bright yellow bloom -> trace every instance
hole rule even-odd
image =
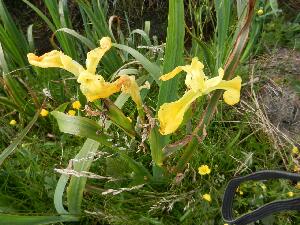
[[[239,193],[241,195],[245,194],[244,193],[244,192],[240,190]]]
[[[100,41],[100,47],[96,48],[87,53],[86,65],[86,69],[70,57],[63,54],[62,52],[54,50],[41,56],[37,56],[31,53],[27,55],[29,63],[36,66],[44,68],[55,67],[61,68],[66,70],[72,73],[77,77],[77,81],[80,85],[80,88],[82,92],[86,97],[88,101],[93,101],[102,98],[106,98],[117,92],[122,91],[129,93],[137,105],[142,105],[138,86],[134,78],[130,76],[126,75],[119,76],[121,77],[113,82],[106,82],[101,75],[96,74],[96,68],[104,54],[110,49],[112,45],[110,37],[103,37]]]
[[[210,174],[211,170],[209,167],[210,166],[205,165],[201,165],[198,169],[198,173],[201,175],[203,175]]]
[[[73,116],[75,116],[76,115],[76,111],[72,110],[69,110],[68,113],[68,115]]]
[[[241,78],[238,76],[233,79],[228,81],[222,80],[224,75],[224,70],[221,68],[218,70],[219,76],[209,79],[205,75],[203,70],[204,66],[196,57],[192,59],[191,65],[181,66],[177,67],[172,71],[160,77],[161,80],[165,81],[171,79],[183,70],[187,73],[185,83],[188,89],[184,95],[179,100],[169,103],[164,103],[160,108],[158,112],[158,119],[160,123],[160,133],[164,135],[170,134],[176,131],[182,122],[185,113],[193,102],[199,97],[207,94],[217,89],[221,89],[225,90],[223,97],[225,102],[230,105],[234,105],[240,101]]]
[[[257,12],[257,15],[261,16],[261,15],[265,14],[264,13],[263,9],[259,9]]]
[[[17,124],[17,121],[13,119],[14,120],[11,120],[9,124],[13,126]]]
[[[49,112],[45,109],[42,109],[40,113],[41,116],[44,117],[48,116]]]
[[[267,187],[266,186],[266,185],[262,183],[261,185],[260,183],[260,187],[265,191]]]
[[[78,109],[76,110],[80,109],[81,105],[80,101],[76,100],[78,101],[74,101],[72,104],[72,108],[74,109]]]
[[[296,165],[294,165],[293,171],[296,172],[300,172],[300,168]]]
[[[211,196],[210,194],[204,194],[202,197],[203,199],[209,202],[211,202],[212,201]]]
[[[298,154],[299,153],[299,149],[295,146],[293,146],[292,151],[293,154]]]
[[[289,197],[293,197],[294,195],[294,193],[293,192],[289,192],[287,193]]]

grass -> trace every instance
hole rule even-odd
[[[102,187],[103,183],[101,180],[89,179],[84,196],[85,218],[81,224],[96,224],[95,220],[102,224],[136,224],[137,220],[144,224],[200,224],[206,220],[205,224],[221,224],[221,216],[219,212],[224,188],[228,180],[235,174],[247,174],[262,168],[275,169],[284,169],[279,155],[275,151],[266,134],[259,132],[249,135],[254,132],[247,122],[250,115],[245,114],[241,117],[237,110],[220,107],[220,111],[207,132],[215,134],[207,137],[198,152],[195,153],[193,159],[190,163],[189,168],[185,171],[182,182],[174,183],[169,187],[159,190],[144,189],[140,191],[125,192],[115,196],[110,195],[104,196],[100,193],[109,188],[118,189],[118,185],[108,185]],[[0,186],[2,211],[16,211],[20,212],[46,214],[53,213],[52,198],[58,177],[58,174],[53,171],[54,168],[65,168],[68,161],[79,149],[78,145],[82,142],[80,138],[75,138],[65,134],[56,136],[56,141],[33,134],[27,137],[19,148],[14,157],[4,163],[1,169]],[[274,181],[266,184],[266,189],[262,194],[260,185],[247,183],[240,188],[244,194],[238,196],[236,208],[240,213],[249,211],[249,207],[254,208],[273,199],[286,198],[289,191],[293,191],[296,197],[300,192],[288,182]],[[116,162],[115,166],[110,164],[110,168],[104,165],[113,161],[108,158],[99,158],[92,167],[91,171],[98,174],[106,172],[108,176],[111,170],[114,174],[125,169]],[[282,223],[289,220],[294,221],[300,218],[293,214],[281,214],[276,217],[283,221],[275,224],[293,224],[291,223]],[[203,164],[209,165],[212,170],[211,174],[201,177],[197,172],[197,168]],[[206,193],[210,193],[212,197],[212,203],[205,202],[201,196]],[[140,158],[149,159],[141,153]],[[230,122],[239,118],[239,122]],[[250,199],[257,199],[261,199],[254,202]],[[6,202],[10,202],[8,209]]]
[[[261,169],[279,169],[292,171],[295,164],[292,160],[291,145],[278,146],[274,145],[274,139],[270,138],[270,130],[264,129],[264,125],[257,117],[256,111],[246,110],[243,102],[234,108],[221,103],[218,108],[217,114],[206,131],[208,135],[204,141],[198,144],[186,169],[177,175],[171,183],[164,185],[159,184],[122,192],[116,195],[109,194],[103,195],[104,191],[111,189],[118,190],[126,186],[135,186],[133,173],[128,162],[118,154],[103,147],[99,152],[105,155],[98,154],[92,165],[90,170],[93,174],[109,176],[119,179],[114,182],[105,182],[101,179],[89,178],[83,194],[83,218],[80,224],[150,224],[187,224],[224,224],[221,217],[220,210],[223,195],[226,184],[234,175],[245,175]],[[10,157],[0,168],[0,213],[14,213],[30,215],[51,215],[56,213],[53,205],[53,196],[60,174],[53,170],[67,168],[69,162],[81,149],[84,139],[60,133],[53,117],[49,117],[44,119],[40,118],[37,123],[18,147],[15,154]],[[248,182],[242,185],[237,193],[235,207],[237,214],[245,213],[272,200],[289,198],[287,192],[293,192],[296,197],[300,197],[300,192],[293,183],[281,180],[261,183]],[[63,102],[78,98],[78,91],[74,80],[70,80],[66,74],[53,69],[41,70],[37,69],[36,84],[30,84],[32,89],[42,96],[41,90],[46,87],[51,91],[52,97],[46,104],[46,109],[53,110]],[[20,119],[15,127],[9,125],[10,120],[17,117],[16,111],[11,112],[9,108],[0,108],[0,146],[2,150],[9,145],[11,141],[24,127],[25,121]],[[129,140],[127,136],[121,133],[119,128],[112,126],[111,131],[114,140],[118,140],[127,147],[127,153],[151,171],[152,163],[150,154],[144,149],[136,153],[137,142]],[[300,217],[294,212],[276,214],[259,223],[276,225],[295,224],[300,223]],[[150,108],[154,108],[158,93],[158,86],[153,84],[145,100]],[[255,103],[247,93],[251,93],[251,86],[244,86],[243,101],[254,107]],[[175,163],[185,151],[181,150],[175,157],[165,163],[166,169],[172,171]],[[128,102],[123,109],[125,114],[133,118],[136,113],[132,102]],[[88,27],[90,23],[85,22],[85,31],[94,42],[102,31],[95,25],[98,30],[92,34]],[[197,170],[200,165],[208,165],[212,170],[210,175],[200,176]],[[83,13],[92,20],[94,14],[89,11],[90,7],[81,2]],[[199,118],[204,109],[205,101],[199,99],[200,107],[195,112],[195,118]],[[239,69],[246,83],[249,70],[247,65]],[[65,35],[61,35],[66,48],[73,44]],[[177,140],[184,136],[184,131],[178,131],[172,140]],[[203,194],[211,194],[212,202],[203,200]],[[59,18],[55,18],[56,29],[60,29]],[[282,153],[286,154],[286,167],[282,160]],[[269,42],[269,36],[263,36],[262,42]],[[287,43],[283,37],[279,43]],[[258,89],[260,85],[255,84],[254,90]],[[53,8],[53,17],[57,16]],[[63,198],[63,203],[66,204],[67,199]],[[71,47],[70,52],[76,54]],[[284,37],[290,37],[285,32]],[[183,83],[183,77],[178,80]],[[293,42],[288,42],[289,47]],[[223,59],[218,59],[219,64]]]

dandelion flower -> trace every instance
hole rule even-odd
[[[68,115],[73,116],[75,116],[76,112],[77,111],[71,110],[69,110],[68,113]]]
[[[263,9],[259,9],[257,12],[257,15],[261,16],[261,15],[265,14],[264,13]]]
[[[210,174],[211,170],[208,165],[201,165],[198,169],[198,173],[201,175],[203,175]]]
[[[15,126],[17,123],[17,121],[13,119],[14,120],[11,120],[9,124],[13,126]]]
[[[293,171],[295,172],[299,172],[300,170],[300,168],[296,165],[294,165]]]
[[[48,116],[49,113],[50,112],[45,109],[42,109],[40,113],[41,116],[44,117]]]
[[[72,103],[72,108],[74,109],[78,109],[76,110],[80,109],[81,105],[81,104],[78,100]]]
[[[287,193],[289,197],[293,197],[294,195],[294,193],[293,192],[289,192]]]
[[[265,189],[267,188],[265,184],[260,184],[260,186],[263,190],[267,190]]]
[[[293,154],[298,154],[299,153],[299,149],[295,146],[293,146],[292,151]]]
[[[209,202],[211,202],[212,201],[211,196],[210,194],[204,194],[202,197],[203,199]]]
[[[241,195],[245,194],[244,193],[244,192],[240,190],[239,193]]]

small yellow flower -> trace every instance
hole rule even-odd
[[[226,223],[225,223],[224,225],[230,225]]]
[[[71,110],[69,110],[68,113],[68,115],[73,116],[75,116],[76,112],[77,111]]]
[[[9,124],[13,126],[17,124],[17,121],[13,119],[14,120],[11,120]]]
[[[296,165],[294,165],[293,171],[295,172],[299,172],[300,170],[300,168]]]
[[[45,109],[42,109],[40,113],[41,116],[44,117],[48,116],[49,113],[50,112]]]
[[[292,151],[293,154],[298,154],[299,153],[299,149],[295,146],[293,146]]]
[[[265,184],[260,184],[260,187],[265,191],[267,187],[266,186]]]
[[[244,192],[240,190],[239,193],[241,195],[245,194],[244,193]]]
[[[81,105],[80,101],[76,100],[78,101],[76,101],[72,103],[72,108],[74,109],[78,109],[76,110],[80,109]]]
[[[210,174],[211,170],[208,165],[201,165],[198,169],[198,173],[201,175],[203,175]]]
[[[294,186],[298,189],[300,189],[300,182],[297,182],[296,186]]]
[[[257,10],[257,15],[261,16],[261,15],[265,14],[264,13],[263,9],[259,8],[261,9]]]
[[[293,192],[289,192],[287,193],[289,197],[293,197],[294,195],[294,193]]]
[[[178,129],[182,122],[184,117],[185,112],[189,109],[190,105],[199,97],[206,95],[215,90],[220,89],[225,90],[223,97],[224,101],[229,105],[233,105],[239,102],[240,98],[241,78],[238,76],[231,80],[223,80],[224,70],[220,67],[218,71],[219,75],[210,79],[204,74],[204,65],[196,57],[192,59],[191,65],[179,66],[172,71],[160,77],[160,80],[165,81],[171,79],[181,72],[181,71],[185,71],[187,73],[186,77],[185,82],[187,89],[186,93],[178,100],[173,102],[165,103],[161,106],[158,112],[158,118],[160,125],[160,130],[159,130],[162,135],[166,135],[170,134],[174,132]]]
[[[210,194],[204,194],[202,197],[203,199],[209,202],[211,202],[212,201],[211,196]]]

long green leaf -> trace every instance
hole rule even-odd
[[[54,34],[54,35],[59,32],[64,32],[71,35],[72,36],[76,38],[86,45],[89,49],[93,49],[97,47],[94,43],[87,38],[79,34],[79,33],[72,29],[66,28],[61,28],[57,30],[56,30]]]
[[[164,61],[163,68],[163,72],[165,73],[169,72],[179,65],[183,65],[184,39],[185,24],[184,19],[184,5],[183,0],[169,0],[168,28],[167,31],[167,40]],[[164,136],[159,133],[157,125],[151,132],[149,142],[150,140],[151,155],[152,153],[153,160],[155,160],[154,171],[158,171],[155,168],[156,165],[160,166],[162,165],[163,155],[162,149],[169,141],[169,136]],[[157,109],[164,103],[173,101],[177,98],[178,82],[178,77],[176,77],[171,80],[163,82],[161,84],[158,98]],[[160,177],[160,174],[156,175]]]
[[[217,40],[216,46],[217,44],[217,55],[216,70],[223,65],[228,49],[228,43],[227,45],[228,40],[228,36],[230,23],[230,19],[232,14],[232,2],[234,1],[220,0],[214,0],[217,19],[217,26],[216,31],[218,32],[214,33],[217,35],[216,42]]]
[[[39,112],[38,110],[33,118],[25,128],[21,131],[13,142],[5,149],[3,151],[0,156],[0,167],[4,161],[8,156],[12,154],[18,145],[30,130],[38,118],[40,113],[40,109]]]
[[[68,214],[68,211],[66,211],[63,205],[63,196],[65,188],[66,185],[69,179],[69,175],[65,174],[62,174],[59,179],[57,183],[57,184],[54,195],[54,200],[53,198],[55,208],[57,212],[57,213],[61,215]]]
[[[183,0],[169,0],[168,26],[167,33],[167,37],[163,68],[163,73],[167,73],[174,69],[177,66],[183,64],[184,42],[185,27],[184,16],[184,5]],[[172,101],[177,98],[177,94],[173,94],[178,91],[178,76],[168,81],[162,82],[160,89],[157,106],[158,109],[163,103]]]
[[[83,193],[87,179],[86,177],[76,177],[72,176],[69,186],[67,190],[68,209],[71,214],[79,215],[81,212],[81,204],[83,196]],[[79,172],[84,171],[89,171],[92,161],[92,159],[84,159],[92,156],[97,150],[100,144],[100,143],[95,141],[91,139],[87,139],[79,153],[76,156],[74,161],[73,162],[73,168],[74,170]]]
[[[62,222],[66,222],[77,221],[79,220],[78,217],[72,216],[24,216],[5,214],[0,214],[0,224],[5,225],[35,225],[50,224]]]
[[[99,142],[106,146],[112,147],[112,143],[107,140],[111,139],[111,138],[103,133],[103,127],[102,127],[95,121],[84,117],[76,116],[71,116],[61,112],[55,111],[51,112],[51,113],[56,119],[59,126],[60,131],[66,133],[75,135],[83,137],[87,137]]]
[[[157,83],[160,84],[159,80],[160,74],[161,76],[160,68],[155,64],[150,61],[144,56],[136,50],[132,48],[125,45],[117,44],[113,44],[113,46],[117,48],[125,51],[132,55],[136,60],[140,62],[143,66],[150,74]]]

